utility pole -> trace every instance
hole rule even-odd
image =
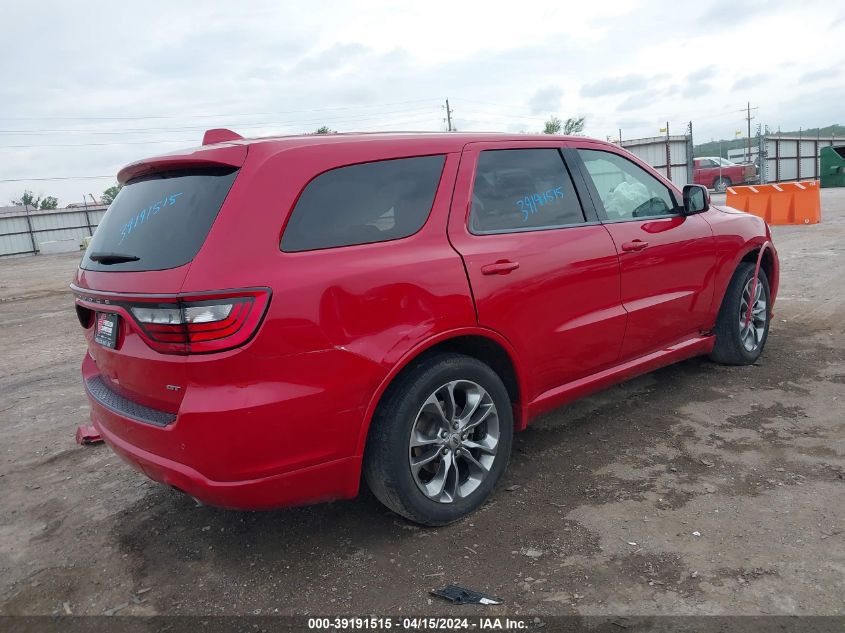
[[[687,182],[693,182],[694,162],[694,153],[693,130],[693,122],[689,120],[688,127],[687,158]]]
[[[751,158],[751,122],[752,118],[751,113],[750,100],[747,104],[747,153],[746,162],[750,162]]]
[[[620,148],[622,145],[622,131],[620,127],[618,130],[619,134],[618,139],[619,137],[619,142]]]
[[[452,121],[451,117],[452,113],[449,102],[448,97],[445,101],[446,116],[447,124],[447,129],[449,132],[453,131],[452,126]]]

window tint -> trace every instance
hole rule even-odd
[[[237,175],[237,171],[215,169],[211,170],[167,172],[137,179],[124,186],[105,214],[80,264],[82,269],[109,271],[142,271],[161,270],[180,266],[192,261],[203,243]]]
[[[479,156],[473,190],[469,229],[474,233],[503,232],[528,229],[548,228],[584,222],[584,216],[570,176],[557,149],[513,149],[482,151]]]
[[[392,240],[412,235],[422,227],[430,212],[444,163],[445,157],[441,155],[390,160],[354,165],[335,169],[318,176],[308,184],[297,202],[283,235],[281,247],[284,252],[295,252]]]
[[[613,221],[672,215],[677,213],[676,202],[671,191],[656,178],[632,162],[614,153],[591,150],[578,150],[585,164],[589,176],[592,180],[601,200],[608,220]]]

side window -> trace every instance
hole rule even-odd
[[[551,228],[585,222],[584,215],[570,176],[559,151],[551,149],[538,149],[485,150],[480,153],[474,182],[470,217],[470,231],[477,234],[507,232],[530,229]]]
[[[281,241],[281,249],[286,252],[294,252],[387,241],[409,236],[417,232],[428,219],[445,160],[443,155],[379,161],[342,167],[320,174],[306,186],[292,212]]]
[[[608,220],[615,221],[672,215],[677,213],[675,197],[671,191],[656,178],[634,163],[614,153],[594,150],[578,150],[581,157],[600,197]]]
[[[712,168],[717,167],[716,162],[711,159],[702,159],[701,162],[701,168]]]

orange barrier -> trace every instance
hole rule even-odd
[[[819,181],[775,183],[763,185],[741,186],[727,188],[726,205],[763,218],[769,225],[815,224],[821,222],[820,195]]]

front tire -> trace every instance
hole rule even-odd
[[[501,379],[489,366],[474,358],[459,354],[443,354],[422,360],[402,373],[384,395],[375,415],[369,433],[364,462],[364,476],[374,495],[391,510],[415,522],[430,526],[441,526],[458,520],[478,509],[490,495],[506,469],[511,450],[514,426],[509,396]]]
[[[734,365],[745,365],[754,363],[760,356],[767,340],[770,322],[770,289],[767,277],[762,268],[758,271],[758,283],[754,289],[754,276],[755,264],[743,261],[737,268],[730,282],[721,306],[715,329],[716,341],[709,358],[720,363]],[[751,303],[751,318],[748,320],[748,308]]]
[[[726,177],[720,177],[715,180],[713,187],[715,191],[719,193],[723,193],[732,185],[732,181]]]

